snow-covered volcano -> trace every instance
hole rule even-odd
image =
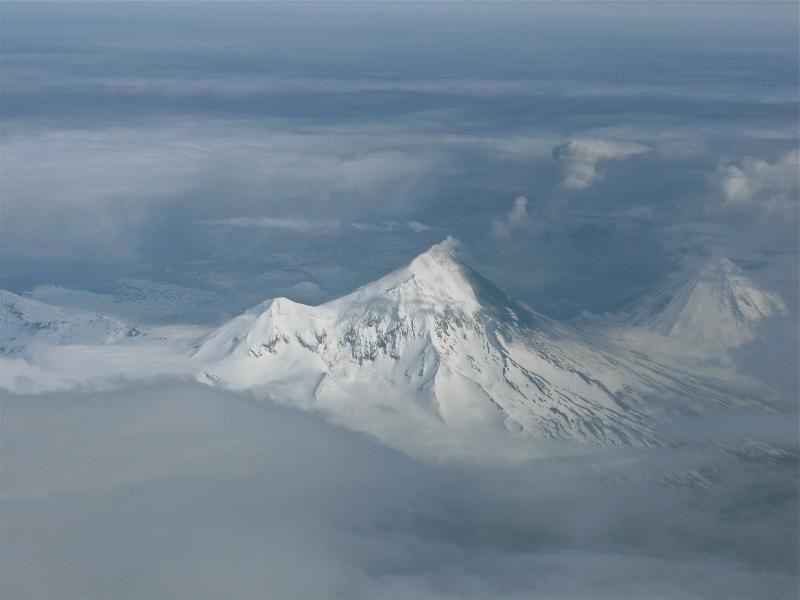
[[[717,351],[739,346],[754,339],[759,322],[766,317],[786,314],[785,304],[778,295],[759,288],[743,271],[730,260],[723,258],[710,262],[697,272],[687,276],[677,276],[650,294],[632,304],[620,314],[618,322],[625,325],[644,329],[688,343],[693,346]]]
[[[78,344],[91,345],[104,344],[139,335],[137,330],[116,319],[94,313],[51,305],[28,298],[0,289],[0,354],[14,355],[33,345],[47,345]]]
[[[211,333],[198,346],[194,357],[204,363],[204,380],[231,388],[260,390],[277,400],[324,413],[334,420],[385,438],[409,435],[434,424],[462,430],[504,429],[540,438],[568,439],[612,445],[658,443],[651,421],[654,415],[675,410],[702,410],[710,404],[740,403],[738,396],[612,344],[601,336],[593,337],[552,320],[511,299],[457,258],[450,238],[414,259],[406,266],[339,299],[312,308],[281,297],[262,303]]]

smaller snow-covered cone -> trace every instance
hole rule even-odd
[[[761,320],[768,317],[786,315],[785,303],[777,294],[761,289],[744,274],[743,270],[727,259],[723,258],[708,264],[693,276],[674,279],[621,312],[618,323],[651,331],[713,352],[738,347],[754,339]]]
[[[116,319],[98,314],[47,304],[0,289],[0,355],[17,355],[34,345],[91,345],[112,343],[119,340],[140,335],[139,331]]]

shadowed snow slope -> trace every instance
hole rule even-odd
[[[448,238],[400,269],[341,298],[316,307],[302,305],[281,297],[261,304],[209,334],[196,349],[195,358],[204,362],[204,380],[235,389],[256,389],[278,400],[321,412],[333,420],[401,445],[413,437],[435,444],[437,430],[486,432],[493,429],[542,438],[575,440],[610,445],[657,444],[661,441],[653,429],[653,417],[662,413],[700,412],[713,405],[744,403],[741,396],[609,343],[605,337],[587,335],[550,319],[513,300],[458,259],[454,252],[454,241]]]

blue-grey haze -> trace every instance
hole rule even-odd
[[[792,316],[772,323],[767,341],[741,349],[740,363],[787,393],[787,415],[708,416],[683,425],[698,444],[643,452],[623,449],[504,468],[424,463],[308,415],[195,384],[169,382],[105,392],[3,395],[0,425],[0,596],[11,598],[318,597],[465,598],[792,598],[798,583],[797,390],[798,238],[798,6],[796,2],[488,3],[1,2],[0,7],[0,288],[124,317],[132,323],[217,323],[271,296],[318,304],[384,274],[451,234],[467,261],[509,294],[558,319],[615,310],[674,272],[714,255],[729,256],[760,284],[783,295]],[[761,461],[715,452],[712,445],[742,433],[792,449]],[[681,471],[714,480],[710,486],[667,485],[658,477]]]
[[[792,3],[501,4],[45,3],[6,3],[2,5],[3,287],[22,292],[43,284],[118,294],[118,279],[152,280],[218,294],[215,306],[184,318],[212,322],[267,297],[286,294],[304,302],[323,302],[387,271],[448,234],[460,238],[466,258],[513,295],[556,317],[615,309],[677,267],[685,254],[724,253],[743,263],[758,265],[766,253],[787,255],[790,266],[797,261],[796,207],[776,218],[759,215],[760,196],[749,207],[725,208],[719,178],[720,167],[750,159],[773,163],[798,146],[797,7]],[[574,138],[588,138],[638,143],[650,151],[626,158],[593,163],[600,176],[583,189],[564,188],[564,166],[552,150]],[[518,195],[527,197],[529,219],[505,236],[491,236],[492,222],[503,218]],[[223,222],[241,218],[303,221],[234,226]],[[796,303],[792,281],[781,289]]]

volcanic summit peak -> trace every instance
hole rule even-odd
[[[411,261],[409,267],[412,271],[419,272],[424,272],[431,269],[444,268],[442,269],[452,270],[460,268],[461,262],[457,255],[457,251],[459,247],[459,241],[451,236],[449,236],[442,241],[434,245]]]
[[[332,302],[325,306],[339,305],[345,303],[370,303],[380,298],[403,304],[423,304],[441,308],[458,306],[462,310],[470,312],[480,309],[481,304],[476,294],[473,271],[461,261],[455,253],[458,243],[454,238],[449,237],[419,255],[406,265],[383,277],[358,289],[351,294]]]

